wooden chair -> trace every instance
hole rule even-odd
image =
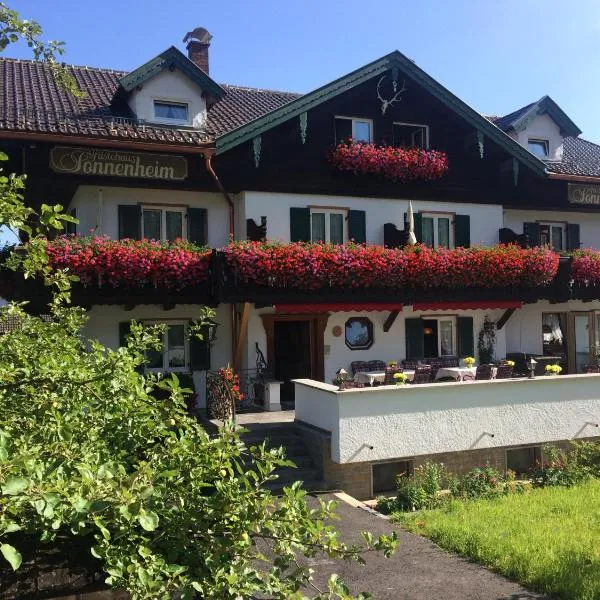
[[[439,359],[434,359],[439,361],[442,367],[450,368],[459,367],[459,358],[456,356],[445,356],[441,357],[437,358]]]
[[[342,381],[339,387],[340,390],[357,389],[363,388],[365,387],[363,383],[362,383],[355,382],[351,380],[349,381]]]
[[[369,363],[365,361],[355,361],[351,362],[351,364],[352,376],[356,375],[359,372],[365,372],[369,371],[368,367]]]
[[[495,379],[511,379],[514,367],[513,365],[500,364],[497,368]]]
[[[429,363],[431,367],[431,382],[435,382],[439,369],[447,366],[442,358],[432,358]]]
[[[394,377],[395,373],[402,373],[403,369],[400,367],[385,367],[385,377],[383,385],[393,385],[396,383]]]
[[[430,383],[432,370],[430,365],[424,365],[416,367],[414,377],[412,381],[413,384],[419,384]]]
[[[475,380],[479,381],[480,380],[491,380],[493,376],[493,365],[489,364],[482,364],[477,367],[475,376]]]
[[[369,372],[377,372],[381,371],[381,372],[385,371],[385,370],[387,366],[385,362],[381,360],[372,360],[367,363]]]
[[[587,364],[583,365],[583,372],[586,373],[600,373],[600,366],[597,364],[589,363],[591,364]]]
[[[417,359],[405,359],[402,361],[402,365],[403,369],[416,370],[416,369],[419,365],[419,360]]]

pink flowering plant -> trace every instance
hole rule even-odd
[[[117,288],[137,288],[149,285],[156,287],[179,290],[189,286],[197,285],[207,280],[211,258],[210,250],[182,240],[166,243],[148,240],[112,240],[106,237],[62,236],[47,242],[47,252],[50,266],[55,269],[67,269],[71,273],[78,276],[84,286],[96,285]]]
[[[242,282],[265,286],[303,290],[315,290],[331,288],[385,288],[389,289],[416,288],[420,289],[433,288],[457,289],[464,288],[501,288],[509,286],[536,287],[549,284],[556,274],[560,256],[547,248],[523,249],[515,245],[448,249],[432,249],[422,245],[399,249],[351,244],[339,245],[308,243],[281,244],[276,242],[234,242],[223,250],[226,264]]]
[[[363,175],[371,174],[379,175],[396,182],[402,182],[416,180],[433,180],[442,177],[448,170],[448,159],[446,153],[440,151],[390,146],[381,146],[373,144],[358,142],[349,139],[339,144],[329,153],[329,160],[337,169]]]
[[[593,249],[583,249],[572,252],[572,259],[571,272],[573,280],[577,283],[588,285],[595,285],[600,284],[600,251]]]

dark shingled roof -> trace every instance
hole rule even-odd
[[[547,161],[548,170],[554,173],[594,177],[600,177],[600,145],[588,141],[577,137],[565,137],[563,143],[563,157],[561,161]]]
[[[521,116],[525,114],[535,103],[531,103],[523,107],[506,115],[500,117],[496,116],[492,117],[486,117],[490,120],[498,127],[504,131],[508,130],[514,121],[518,120]]]
[[[87,97],[78,99],[67,93],[58,86],[48,66],[37,61],[0,58],[0,130],[120,139],[134,141],[194,145],[205,143],[299,97],[295,94],[227,85],[222,85],[228,94],[209,110],[206,128],[200,131],[157,126],[136,122],[126,109],[118,110],[111,103],[118,87],[118,81],[126,72],[95,68],[72,66],[66,67]]]

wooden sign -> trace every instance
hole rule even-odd
[[[50,166],[53,171],[59,173],[153,179],[176,181],[184,180],[188,174],[187,160],[184,156],[176,155],[131,152],[107,149],[64,147],[57,146],[52,149],[50,155]]]
[[[591,185],[569,184],[568,187],[568,201],[573,204],[588,205],[600,206],[600,186],[596,185]]]

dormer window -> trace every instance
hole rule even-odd
[[[189,123],[188,110],[188,103],[175,102],[164,100],[154,100],[154,116],[156,121],[166,123],[182,125],[186,125]]]
[[[373,139],[373,123],[371,119],[366,119],[341,116],[335,116],[335,133],[336,143],[338,144],[351,137],[354,141],[366,143],[372,143]]]
[[[429,127],[426,125],[398,122],[393,123],[393,146],[402,147],[428,149],[429,145]]]
[[[549,155],[549,141],[540,139],[528,139],[528,148],[530,152],[539,158],[547,158]]]

